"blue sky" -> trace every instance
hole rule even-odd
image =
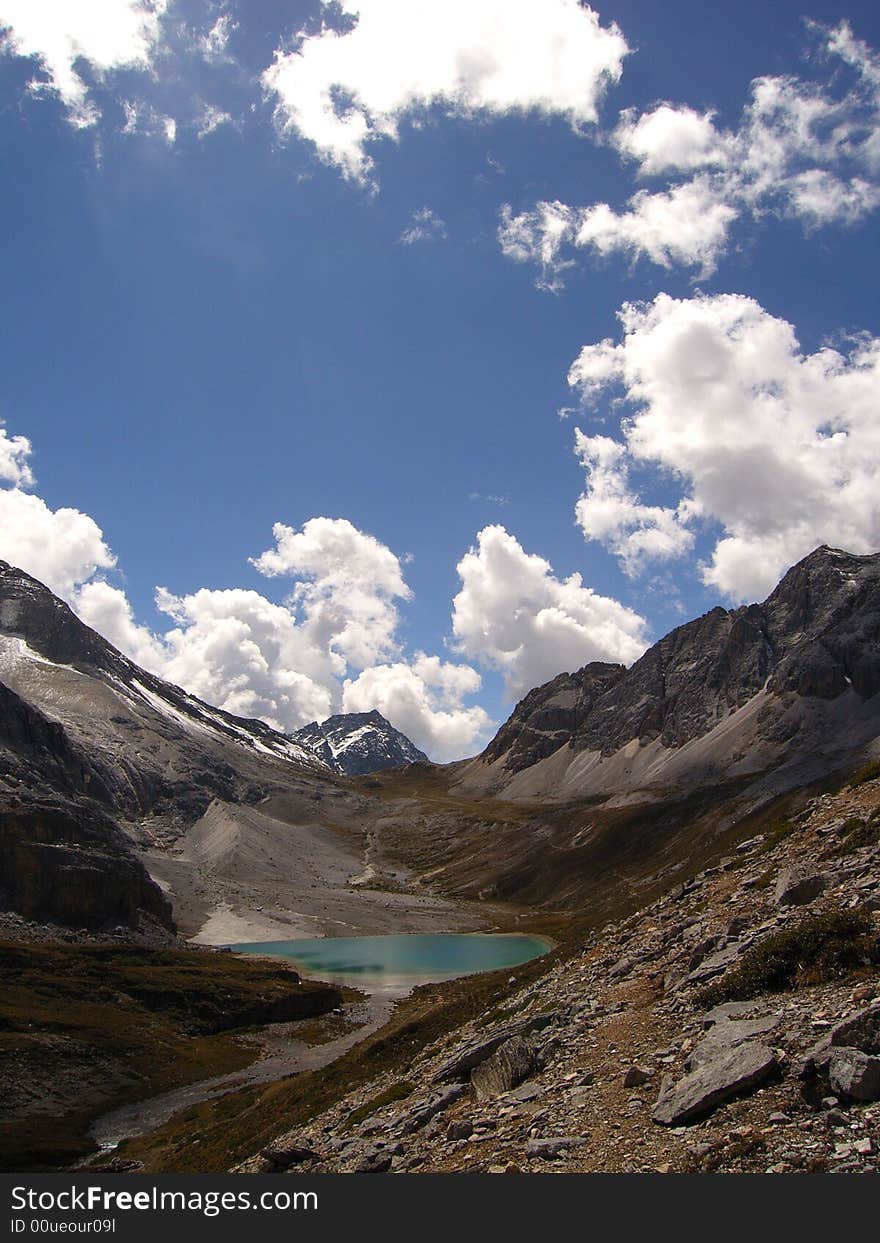
[[[673,625],[712,606],[763,597],[787,566],[823,540],[864,551],[878,548],[877,223],[880,188],[880,15],[872,4],[605,3],[589,10],[572,0],[366,1],[333,8],[316,3],[104,0],[0,0],[0,154],[4,173],[1,416],[5,423],[0,555],[41,577],[132,656],[213,702],[289,729],[322,712],[378,707],[438,759],[473,753],[530,685],[592,659],[629,660]]]

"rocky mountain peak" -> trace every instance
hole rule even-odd
[[[427,757],[404,734],[397,730],[377,709],[362,713],[338,714],[327,718],[321,723],[313,722],[290,735],[294,741],[309,748],[334,771],[349,776],[360,775],[427,761]]]
[[[585,751],[604,761],[629,749],[644,756],[655,743],[653,769],[645,758],[645,772],[632,770],[628,759],[603,770],[602,777],[618,786],[661,777],[663,756],[708,738],[724,727],[725,735],[693,757],[703,771],[729,772],[733,764],[772,765],[788,754],[829,755],[832,744],[844,748],[870,736],[875,696],[880,688],[880,554],[858,555],[822,545],[792,567],[765,601],[729,610],[719,606],[666,634],[630,667],[591,664],[530,691],[477,762],[502,769],[506,776],[492,778],[494,788],[551,756],[559,756],[559,772]],[[591,782],[599,781],[599,769],[581,762],[577,771]],[[675,761],[676,779],[684,773],[685,761]],[[475,768],[469,778],[481,780]]]

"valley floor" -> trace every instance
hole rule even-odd
[[[880,984],[877,925],[880,902],[880,781],[872,780],[812,800],[800,814],[776,824],[672,893],[599,935],[534,980],[515,975],[496,982],[495,999],[467,1023],[424,1047],[407,1068],[371,1078],[328,1109],[282,1134],[236,1168],[243,1171],[539,1172],[620,1171],[876,1172],[880,1167]]]

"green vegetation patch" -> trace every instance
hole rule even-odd
[[[354,1127],[384,1107],[407,1098],[415,1091],[416,1085],[408,1080],[401,1080],[392,1084],[384,1091],[351,1112],[348,1118],[348,1125]]]
[[[830,853],[835,856],[844,856],[854,853],[863,847],[880,844],[880,817],[876,813],[867,821],[854,817],[846,821],[842,829],[840,842]]]
[[[880,777],[880,759],[869,763],[860,768],[853,774],[848,783],[848,788],[854,789]]]
[[[790,819],[786,818],[776,823],[765,831],[765,839],[760,848],[761,853],[767,853],[772,850],[796,831],[797,825]]]
[[[777,992],[843,978],[880,961],[880,945],[870,915],[863,911],[839,908],[808,915],[794,926],[768,935],[744,953],[738,963],[719,980],[702,989],[697,996],[698,1003],[708,1007],[729,1001],[748,1000],[764,992]]]

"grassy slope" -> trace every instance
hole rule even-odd
[[[0,944],[0,1169],[37,1169],[70,1162],[91,1149],[86,1133],[91,1122],[108,1109],[249,1064],[257,1053],[228,1032],[279,1018],[307,1017],[328,1010],[340,1000],[337,992],[323,985],[296,982],[293,973],[281,966],[194,951],[95,946]]]

